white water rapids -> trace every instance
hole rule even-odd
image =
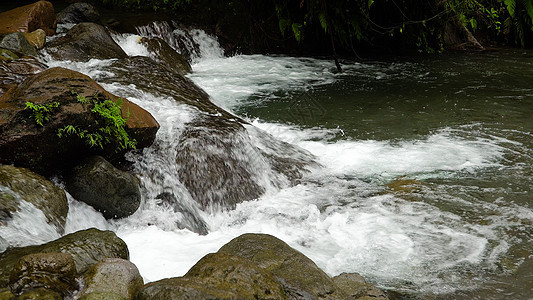
[[[443,211],[432,204],[402,198],[382,188],[388,183],[400,178],[419,179],[452,177],[459,173],[473,173],[482,169],[499,167],[506,150],[503,145],[511,141],[482,136],[464,137],[471,127],[443,128],[421,139],[396,142],[368,140],[332,139],[342,134],[342,129],[302,128],[295,124],[267,122],[254,118],[247,130],[252,141],[259,142],[263,130],[278,139],[302,148],[316,155],[323,167],[317,167],[296,186],[279,188],[265,186],[266,192],[261,198],[238,204],[235,210],[211,213],[198,212],[208,225],[209,234],[202,236],[188,230],[176,228],[175,221],[184,217],[168,209],[147,203],[131,217],[109,222],[90,207],[71,199],[66,233],[90,227],[113,230],[127,243],[131,258],[147,282],[183,275],[203,256],[218,249],[233,238],[248,232],[272,234],[305,254],[330,275],[356,271],[381,287],[393,287],[440,293],[451,292],[458,288],[470,288],[472,284],[453,271],[464,266],[474,266],[496,260],[508,247],[505,241],[489,250],[486,245],[498,235],[496,227],[470,224],[454,213]],[[270,102],[276,93],[301,90],[335,82],[337,78],[332,61],[256,55],[239,55],[226,59],[215,41],[202,32],[196,32],[195,38],[205,55],[196,58],[190,78],[210,95],[214,103],[232,112],[250,97]],[[152,95],[134,85],[102,84],[110,93],[127,98],[149,111],[161,125],[154,146],[144,150],[141,156],[130,156],[139,172],[158,176],[141,176],[144,198],[152,198],[162,191],[171,190],[185,202],[190,201],[190,195],[177,179],[173,152],[184,123],[193,118],[196,111],[165,97]],[[110,61],[93,60],[83,63],[47,60],[48,66],[61,66],[85,73],[95,79],[115,76],[105,69]],[[151,55],[146,49],[136,42],[136,35],[114,37],[129,55]],[[502,220],[506,215],[520,213],[530,219],[533,213],[527,209],[503,212]],[[363,64],[354,63],[346,69],[369,68]],[[440,201],[454,203],[462,200],[451,197]]]

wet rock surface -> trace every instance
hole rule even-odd
[[[78,101],[77,97],[92,97],[96,95],[115,102],[122,101],[121,113],[126,120],[125,129],[131,139],[135,139],[137,149],[143,148],[152,144],[159,126],[157,122],[147,111],[125,99],[120,99],[106,91],[99,85],[87,76],[77,72],[61,68],[51,68],[28,78],[18,86],[10,90],[0,98],[0,150],[3,154],[0,158],[0,162],[6,164],[13,164],[29,168],[41,174],[51,173],[59,169],[71,166],[88,156],[99,154],[107,158],[122,156],[123,152],[117,152],[117,140],[111,140],[105,148],[93,147],[76,135],[71,135],[64,137],[58,137],[58,131],[66,126],[70,126],[82,129],[89,129],[95,126],[98,117],[91,109],[91,104]],[[50,108],[43,117],[42,126],[36,122],[37,115],[25,109],[27,102],[42,106],[49,105],[57,105]]]
[[[10,286],[11,290],[14,294],[19,295],[25,292],[41,287],[54,291],[62,295],[63,297],[71,295],[73,291],[77,289],[76,274],[76,267],[73,259],[70,254],[62,253],[37,253],[22,256],[15,265],[10,276]]]
[[[0,222],[9,223],[9,219],[16,215],[22,200],[30,203],[38,209],[41,210],[49,223],[55,226],[59,233],[63,233],[68,211],[68,202],[64,191],[43,177],[27,169],[14,167],[7,165],[0,165],[0,187],[4,187],[9,189],[9,194],[6,189],[0,193]]]
[[[13,88],[17,86],[28,77],[37,73],[43,71],[47,69],[46,65],[40,62],[35,59],[26,59],[28,58],[21,59],[15,54],[11,52],[11,54],[15,56],[8,60],[0,60],[0,97],[11,88]]]
[[[67,182],[67,187],[71,195],[78,200],[87,203],[102,213],[105,218],[120,218],[128,216],[132,214],[139,208],[141,201],[141,196],[138,179],[134,176],[126,172],[119,170],[100,156],[94,156],[84,160],[70,172]]]
[[[65,253],[71,255],[74,261],[78,275],[85,273],[88,269],[96,263],[107,258],[114,258],[129,259],[129,253],[126,244],[111,231],[101,231],[97,229],[88,229],[69,234],[61,238],[42,245],[31,246],[15,248],[11,248],[0,254],[0,287],[4,287],[8,286],[10,275],[14,267],[21,257],[29,254],[38,253]]]
[[[46,48],[47,52],[54,58],[60,60],[83,61],[88,61],[93,58],[100,59],[123,58],[128,56],[117,43],[112,39],[108,30],[100,24],[84,22],[76,25],[69,30],[65,36],[56,39],[48,44]]]
[[[57,14],[57,23],[74,23],[89,22],[98,23],[100,20],[100,15],[96,8],[92,5],[88,3],[81,2],[77,2],[70,5]]]
[[[15,32],[32,32],[38,29],[43,29],[47,35],[51,35],[55,34],[56,26],[57,22],[53,5],[47,1],[40,1],[24,6],[19,7],[5,12],[0,13],[0,35]]]

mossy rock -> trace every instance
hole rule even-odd
[[[62,300],[63,298],[60,294],[54,291],[48,289],[42,288],[38,288],[25,292],[14,299],[19,300]]]
[[[53,224],[61,235],[64,231],[68,209],[68,203],[65,192],[43,177],[27,169],[6,165],[0,165],[0,186],[7,187],[11,192],[0,190],[0,197],[2,200],[0,204],[0,223],[5,215],[15,214],[19,206],[20,199],[30,203],[43,212],[46,218],[48,223]]]
[[[332,279],[324,272],[311,260],[301,253],[291,247],[281,240],[273,236],[265,234],[244,234],[232,240],[221,248],[219,252],[243,257],[253,262],[253,263],[271,273],[282,283],[289,298],[304,298],[308,299],[325,298],[329,297],[335,292],[336,288]]]
[[[111,292],[92,292],[94,293],[85,294],[79,298],[77,299],[80,300],[128,300],[131,298],[126,298],[118,294]]]
[[[0,288],[0,300],[11,300],[15,299],[15,295],[13,294],[9,288]]]
[[[116,258],[129,259],[129,253],[125,242],[118,238],[114,232],[108,231],[103,231],[93,228],[72,233],[54,241],[41,245],[14,248],[10,248],[0,255],[0,287],[7,287],[9,282],[9,278],[13,268],[20,258],[26,255],[34,253],[41,253],[58,252],[70,254],[73,258],[76,266],[78,276],[84,273],[94,264],[106,258]]]
[[[72,292],[77,289],[78,285],[76,281],[76,267],[73,259],[70,254],[62,253],[35,253],[21,257],[15,265],[10,276],[10,286],[12,291],[16,294],[21,294],[32,290],[41,287],[54,291],[62,295],[63,297],[72,295]]]

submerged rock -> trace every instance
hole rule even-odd
[[[0,35],[15,32],[32,32],[38,29],[43,29],[48,36],[55,34],[56,26],[56,19],[53,5],[47,1],[39,1],[32,4],[20,7],[4,12],[0,13]]]
[[[128,56],[116,42],[112,38],[108,30],[101,25],[94,23],[80,23],[70,29],[65,36],[56,39],[48,44],[46,48],[47,52],[54,58],[59,60],[88,61],[91,59],[100,59],[123,58]]]
[[[51,182],[39,175],[34,173],[29,170],[6,165],[0,165],[0,187],[5,187],[9,189],[10,193],[4,192],[0,188],[0,223],[4,222],[9,226],[9,219],[16,215],[22,200],[30,203],[38,209],[42,211],[48,222],[56,227],[57,231],[62,234],[64,232],[64,228],[68,211],[68,202],[64,191],[56,186]]]
[[[57,14],[57,23],[70,23],[91,22],[98,23],[100,20],[100,15],[96,8],[88,3],[78,2],[70,5]]]
[[[76,267],[77,274],[80,275],[86,272],[94,264],[107,258],[116,258],[129,259],[129,253],[126,244],[111,231],[101,231],[97,229],[88,229],[69,234],[61,238],[42,245],[14,248],[10,248],[0,255],[0,287],[7,287],[10,275],[15,265],[21,257],[29,254],[38,253],[55,253],[59,252],[63,253],[70,254],[74,260]]]
[[[119,170],[100,156],[94,156],[85,160],[79,165],[74,168],[67,180],[67,187],[70,194],[78,200],[86,203],[102,213],[106,219],[115,218],[121,218],[126,217],[134,213],[140,205],[141,201],[141,196],[138,179],[134,176],[126,172]]]
[[[183,229],[188,229],[201,235],[208,235],[208,229],[207,225],[203,219],[198,216],[198,212],[194,210],[194,208],[190,208],[181,203],[173,194],[166,192],[160,194],[156,197],[157,201],[157,205],[171,208],[175,213],[179,213],[183,216],[181,221],[177,224],[178,228]]]
[[[168,66],[182,75],[186,75],[192,71],[191,67],[189,63],[183,56],[179,54],[162,39],[158,38],[149,38],[143,37],[140,39],[140,43],[145,46],[152,56],[153,59]]]
[[[21,257],[15,265],[10,276],[10,287],[12,292],[18,295],[31,290],[41,287],[54,291],[62,295],[63,297],[71,295],[73,291],[77,289],[76,274],[76,267],[73,259],[70,254],[62,253],[35,253]]]
[[[81,295],[82,299],[97,299],[96,297],[105,293],[112,293],[123,299],[134,299],[143,285],[143,280],[137,268],[134,264],[127,260],[116,258],[109,258],[95,264],[84,274],[84,286],[79,295]],[[94,294],[93,297],[89,295]]]
[[[5,36],[0,43],[0,48],[8,49],[9,50],[20,53],[27,56],[38,56],[36,49],[26,38],[24,34],[20,32],[15,32],[17,33],[12,33]]]
[[[95,95],[115,102],[122,101],[121,115],[127,119],[125,129],[131,139],[135,139],[137,149],[143,148],[152,144],[159,126],[156,120],[145,110],[131,102],[113,95],[106,91],[89,77],[74,71],[61,68],[52,68],[28,78],[17,87],[10,90],[0,98],[0,156],[0,163],[13,164],[26,167],[42,174],[52,173],[59,168],[70,167],[86,157],[96,154],[109,158],[121,156],[125,151],[118,148],[120,141],[115,138],[111,137],[108,144],[103,145],[103,149],[99,147],[93,147],[76,134],[59,137],[57,132],[67,126],[71,126],[80,130],[98,130],[96,123],[98,116],[91,109],[91,103],[81,103],[76,97],[91,97]],[[47,111],[41,113],[41,125],[36,122],[38,115],[30,110],[25,109],[27,102],[47,107]]]

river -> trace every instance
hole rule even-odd
[[[533,52],[518,49],[481,53],[459,53],[414,57],[391,57],[379,60],[343,61],[344,73],[337,73],[331,60],[277,56],[242,55],[226,58],[214,39],[199,31],[193,34],[202,51],[194,60],[189,78],[208,92],[213,102],[248,121],[247,134],[258,144],[266,131],[275,140],[287,142],[315,154],[320,164],[295,185],[277,187],[264,184],[266,192],[262,197],[242,203],[230,211],[196,212],[208,224],[209,234],[203,235],[177,228],[175,220],[184,217],[149,203],[149,198],[168,188],[187,202],[189,196],[170,165],[174,154],[168,151],[177,140],[184,124],[197,113],[189,107],[176,104],[172,99],[135,86],[109,82],[116,75],[106,69],[110,61],[91,60],[88,64],[45,60],[51,66],[63,66],[90,75],[112,93],[127,98],[151,112],[161,125],[154,145],[142,153],[129,155],[141,177],[145,202],[139,211],[125,219],[109,222],[91,208],[71,198],[66,232],[92,227],[114,230],[128,245],[132,259],[147,282],[182,275],[204,255],[215,251],[234,237],[247,232],[268,233],[276,236],[308,256],[331,276],[346,272],[358,272],[380,287],[407,297],[465,299],[529,299],[533,293],[531,258],[533,254],[533,98]],[[131,34],[114,37],[129,55],[150,55]]]

